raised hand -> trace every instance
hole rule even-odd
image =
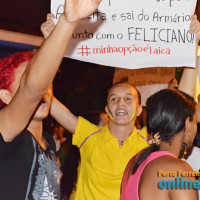
[[[79,20],[88,16],[94,12],[100,4],[101,0],[66,0],[65,3],[65,11],[64,13],[68,22],[73,23],[79,21]]]
[[[53,14],[49,13],[48,15],[47,13],[47,21],[44,22],[41,26],[41,28],[40,28],[43,35],[45,39],[48,37],[55,27],[55,24],[53,20],[55,17]]]

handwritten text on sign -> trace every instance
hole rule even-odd
[[[195,39],[194,35],[189,33],[190,17],[193,13],[196,5],[196,0],[147,0],[143,1],[139,0],[114,0],[103,0],[98,9],[90,16],[86,19],[82,20],[76,30],[73,34],[67,51],[66,56],[71,58],[94,63],[111,66],[125,68],[136,68],[164,66],[168,67],[185,66],[195,67]],[[64,10],[64,0],[51,0],[51,9],[57,19]]]

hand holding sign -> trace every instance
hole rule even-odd
[[[194,35],[189,33],[190,16],[193,14],[197,0],[148,0],[144,1],[138,0],[130,0],[116,1],[110,0],[108,1],[103,1],[98,8],[91,16],[81,21],[79,25],[73,34],[70,43],[69,48],[65,55],[67,57],[84,61],[105,65],[117,67],[134,69],[148,67],[158,67],[162,66],[171,67],[186,66],[195,67],[195,57],[196,47]],[[51,0],[51,10],[55,15],[57,20],[64,10],[64,0]],[[82,16],[74,10],[75,14],[71,15],[74,19],[72,21],[86,16],[86,13]],[[92,3],[90,2],[87,12],[92,10]],[[96,4],[99,4],[98,0],[96,0]]]
[[[46,39],[53,30],[55,28],[55,24],[53,20],[54,18],[55,20],[55,16],[53,14],[49,13],[48,15],[47,13],[47,19],[41,26],[41,28],[40,28],[43,35],[45,39]]]
[[[196,39],[197,43],[199,42],[200,38],[200,24],[198,20],[197,21],[197,17],[198,16],[194,15],[191,17],[190,32],[196,35]]]

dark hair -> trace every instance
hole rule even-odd
[[[141,95],[138,89],[132,84],[126,80],[122,80],[118,82],[117,82],[110,87],[107,92],[107,98],[108,96],[108,95],[112,88],[116,86],[117,85],[123,84],[127,84],[134,88],[136,91],[138,98],[138,102],[140,106],[141,102]]]
[[[187,94],[181,91],[173,89],[165,89],[156,93],[148,98],[146,103],[147,107],[147,129],[149,133],[153,136],[158,132],[160,133],[161,141],[165,141],[170,142],[173,136],[185,128],[185,122],[188,117],[192,120],[195,112],[195,103],[193,98]],[[159,150],[159,146],[154,144],[152,146],[146,149],[139,155],[134,164],[132,169],[132,173],[135,173],[140,164],[148,157],[151,153]]]

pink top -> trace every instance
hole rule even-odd
[[[148,163],[152,162],[151,161],[156,159],[162,156],[171,156],[175,157],[174,155],[168,152],[164,151],[158,151],[151,153],[140,165],[135,174],[130,176],[130,177],[127,184],[126,185],[128,173],[133,159],[134,159],[134,157],[130,160],[125,171],[122,183],[122,191],[120,200],[139,200],[139,184],[140,178],[144,169]]]

